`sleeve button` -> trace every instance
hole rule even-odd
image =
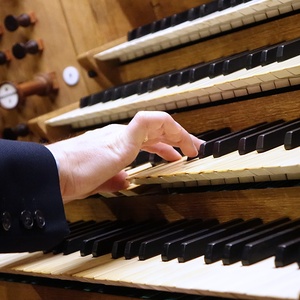
[[[9,231],[9,228],[10,230],[12,224],[12,220],[11,216],[9,212],[6,211],[2,213],[1,220],[2,226],[5,231]]]
[[[34,222],[31,212],[27,210],[25,210],[21,212],[21,221],[23,225],[26,229],[31,229],[33,227],[34,223]]]
[[[39,228],[42,229],[45,227],[46,222],[43,214],[40,210],[36,210],[34,214],[35,216],[36,223]]]

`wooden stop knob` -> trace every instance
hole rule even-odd
[[[6,29],[9,31],[14,31],[18,29],[20,25],[22,27],[27,27],[31,25],[35,24],[36,20],[34,13],[32,13],[26,14],[24,13],[18,16],[8,15],[7,15],[4,20],[4,24]]]

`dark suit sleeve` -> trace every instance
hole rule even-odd
[[[46,250],[51,248],[60,242],[68,232],[68,226],[66,221],[64,209],[60,191],[58,172],[55,160],[50,151],[44,146],[37,143],[2,140],[0,138],[0,248],[0,252],[16,252]]]

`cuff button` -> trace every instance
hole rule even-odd
[[[34,224],[34,222],[31,212],[27,210],[25,210],[21,212],[21,222],[26,229],[32,229],[32,228]]]
[[[39,210],[36,210],[34,214],[35,215],[35,219],[37,226],[41,229],[43,229],[45,227],[46,223],[43,213]]]
[[[2,226],[5,231],[9,231],[10,227],[11,229],[12,224],[12,220],[11,216],[9,212],[6,211],[2,213],[1,220]]]

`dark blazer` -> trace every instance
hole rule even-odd
[[[19,252],[28,251],[47,250],[59,243],[68,232],[68,225],[66,221],[63,204],[60,191],[58,172],[55,160],[50,151],[44,146],[37,143],[3,140],[0,139],[0,252]]]

